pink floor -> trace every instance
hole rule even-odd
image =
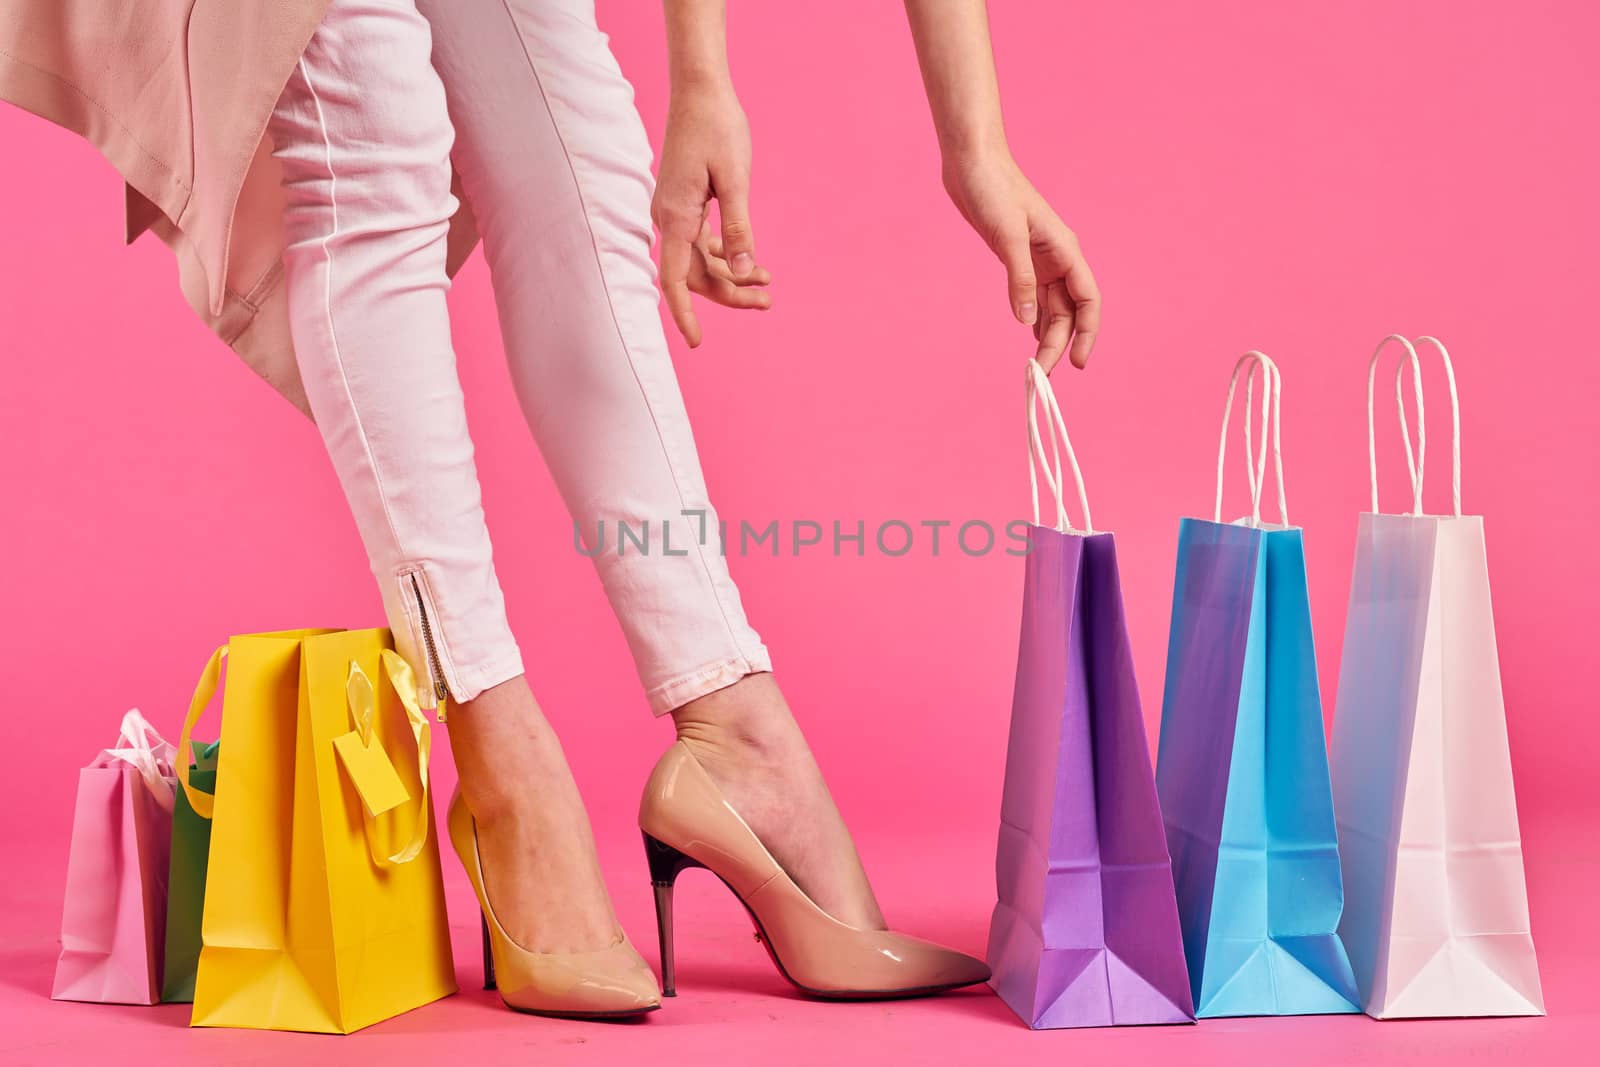
[[[908,1063],[1063,1064],[1166,1062],[1175,1064],[1528,1063],[1591,1062],[1599,1035],[1600,922],[1592,905],[1600,871],[1592,820],[1584,812],[1562,827],[1547,820],[1527,834],[1534,927],[1550,1016],[1536,1019],[1380,1023],[1355,1017],[1212,1020],[1184,1027],[1028,1032],[986,988],[918,1002],[830,1005],[799,999],[777,977],[732,898],[704,872],[685,873],[678,893],[680,996],[640,1023],[581,1023],[513,1015],[479,987],[477,926],[468,889],[452,857],[445,857],[461,994],[349,1037],[186,1029],[186,1007],[139,1008],[51,1002],[48,993],[56,948],[61,876],[56,856],[12,855],[0,899],[0,1061],[7,1064],[96,1064],[345,1063],[623,1063],[643,1067],[694,1062],[780,1064]],[[923,933],[981,953],[992,892],[991,842],[975,833],[894,840],[859,829],[876,883],[890,913]],[[602,852],[625,924],[647,957],[656,961],[649,898],[632,835],[620,824],[602,826]]]

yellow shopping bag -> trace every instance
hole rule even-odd
[[[192,1025],[348,1033],[455,992],[439,854],[428,788],[429,724],[417,701],[413,671],[393,649],[388,629],[287,631],[234,637],[213,654],[199,681],[178,748],[188,752],[191,731],[216,691],[227,659],[215,795],[190,788],[185,760],[179,778],[196,813],[213,819]]]

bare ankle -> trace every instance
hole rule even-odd
[[[518,801],[507,791],[479,780],[462,777],[460,783],[462,797],[475,822],[481,827],[503,825],[517,816]]]
[[[560,744],[523,676],[517,676],[449,709],[448,729],[463,796],[474,817],[481,825],[517,818],[527,801],[527,778],[567,773]],[[508,760],[525,770],[523,774],[509,775],[503,772]]]
[[[760,762],[776,762],[809,750],[780,689],[769,672],[749,674],[732,685],[700,697],[671,712],[679,739],[689,744],[698,755],[711,754]]]

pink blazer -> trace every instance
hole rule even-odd
[[[0,97],[84,137],[96,146],[125,180],[127,243],[150,229],[171,247],[178,261],[180,284],[188,303],[257,373],[308,416],[309,410],[291,346],[283,285],[280,174],[265,130],[274,104],[327,6],[327,0],[0,0]],[[476,242],[475,227],[458,188],[462,209],[452,221],[449,270],[454,273]]]

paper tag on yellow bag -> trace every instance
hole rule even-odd
[[[378,744],[364,744],[359,734],[354,730],[333,739],[333,743],[340,760],[362,800],[369,814],[376,817],[410,800],[408,791],[384,750]]]

